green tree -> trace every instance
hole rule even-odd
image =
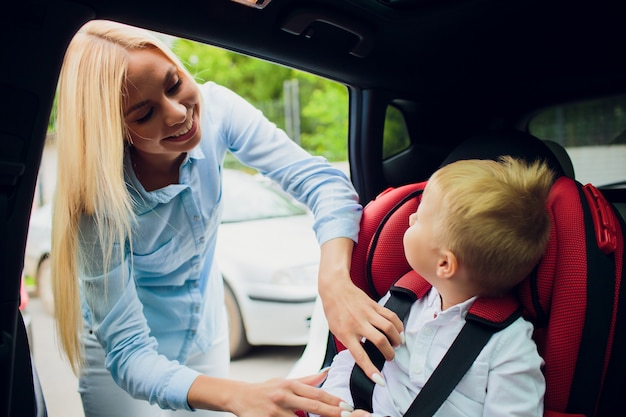
[[[300,116],[300,129],[301,145],[310,152],[324,156],[330,160],[345,160],[347,156],[348,104],[347,88],[340,84],[311,74],[230,51],[184,39],[176,39],[172,48],[198,82],[212,81],[232,89],[262,111],[273,122],[285,130],[285,119],[283,89],[284,81],[294,79],[298,80]]]

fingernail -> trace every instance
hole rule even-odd
[[[354,411],[354,407],[351,405],[343,401],[338,405],[342,408],[342,409],[347,411],[350,412]]]
[[[331,368],[331,366],[327,366],[327,367],[321,369],[318,373],[321,373],[319,374],[329,371]]]
[[[401,333],[400,331],[401,343],[401,344],[405,344],[406,340],[404,331],[402,331]]]
[[[383,378],[380,374],[375,373],[375,374],[372,375],[372,380],[378,385],[382,387],[386,387],[386,384]]]
[[[342,416],[340,417],[348,417],[352,414],[351,413],[350,411],[342,411],[340,415]]]

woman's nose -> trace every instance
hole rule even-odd
[[[165,117],[165,121],[168,126],[172,126],[183,123],[186,119],[187,115],[187,107],[179,101],[168,100],[164,117]]]

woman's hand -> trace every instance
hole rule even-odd
[[[380,375],[380,371],[374,366],[361,343],[362,337],[375,344],[387,360],[392,360],[395,354],[393,346],[398,346],[402,341],[403,324],[396,314],[371,299],[368,295],[353,284],[349,274],[353,243],[350,239],[340,238],[327,241],[322,246],[318,287],[330,331],[350,351],[356,362],[366,374],[376,382],[373,375]]]
[[[240,381],[219,379],[203,376],[198,377],[191,386],[188,396],[188,402],[192,408],[228,411],[240,417],[294,417],[294,410],[300,410],[328,417],[340,417],[343,409],[339,406],[342,400],[316,387],[326,378],[327,371],[322,373],[297,379],[272,379],[262,383],[248,383]]]
[[[372,415],[368,412],[364,410],[360,409],[357,409],[352,412],[346,411],[342,412],[342,417],[371,417]]]

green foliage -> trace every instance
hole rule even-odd
[[[286,67],[219,48],[184,39],[175,39],[172,45],[173,50],[199,83],[213,81],[234,91],[263,112],[265,116],[282,129],[286,127],[283,88],[285,80],[298,80],[300,117],[300,144],[312,154],[321,155],[332,161],[342,161],[347,159],[348,103],[347,88],[339,83]],[[48,126],[48,133],[53,133],[56,129],[57,96],[55,98]]]
[[[53,103],[48,124],[47,133],[50,134],[56,132],[57,109],[58,105],[58,94],[55,94],[54,100]]]
[[[410,137],[405,122],[405,118],[401,111],[392,105],[389,105],[386,110],[383,141],[383,159],[393,156],[406,149],[410,146]]]
[[[173,45],[173,50],[198,82],[213,81],[236,92],[262,111],[269,119],[285,130],[285,111],[283,86],[285,81],[294,79],[298,80],[300,117],[300,144],[312,154],[322,155],[332,161],[347,159],[348,104],[347,87],[323,78],[283,66],[222,49],[183,39],[176,39]]]
[[[281,98],[283,80],[290,78],[291,69],[266,62],[233,52],[183,39],[177,39],[172,46],[174,51],[197,81],[201,83],[211,81],[226,86],[252,102],[258,102]]]
[[[302,124],[301,143],[304,148],[315,154],[323,155],[331,161],[347,160],[348,104],[346,87],[338,83],[334,83],[306,74],[299,76],[300,85],[312,87],[311,91],[301,94],[301,98],[306,96],[307,100],[302,107]],[[306,77],[310,82],[306,83]]]

